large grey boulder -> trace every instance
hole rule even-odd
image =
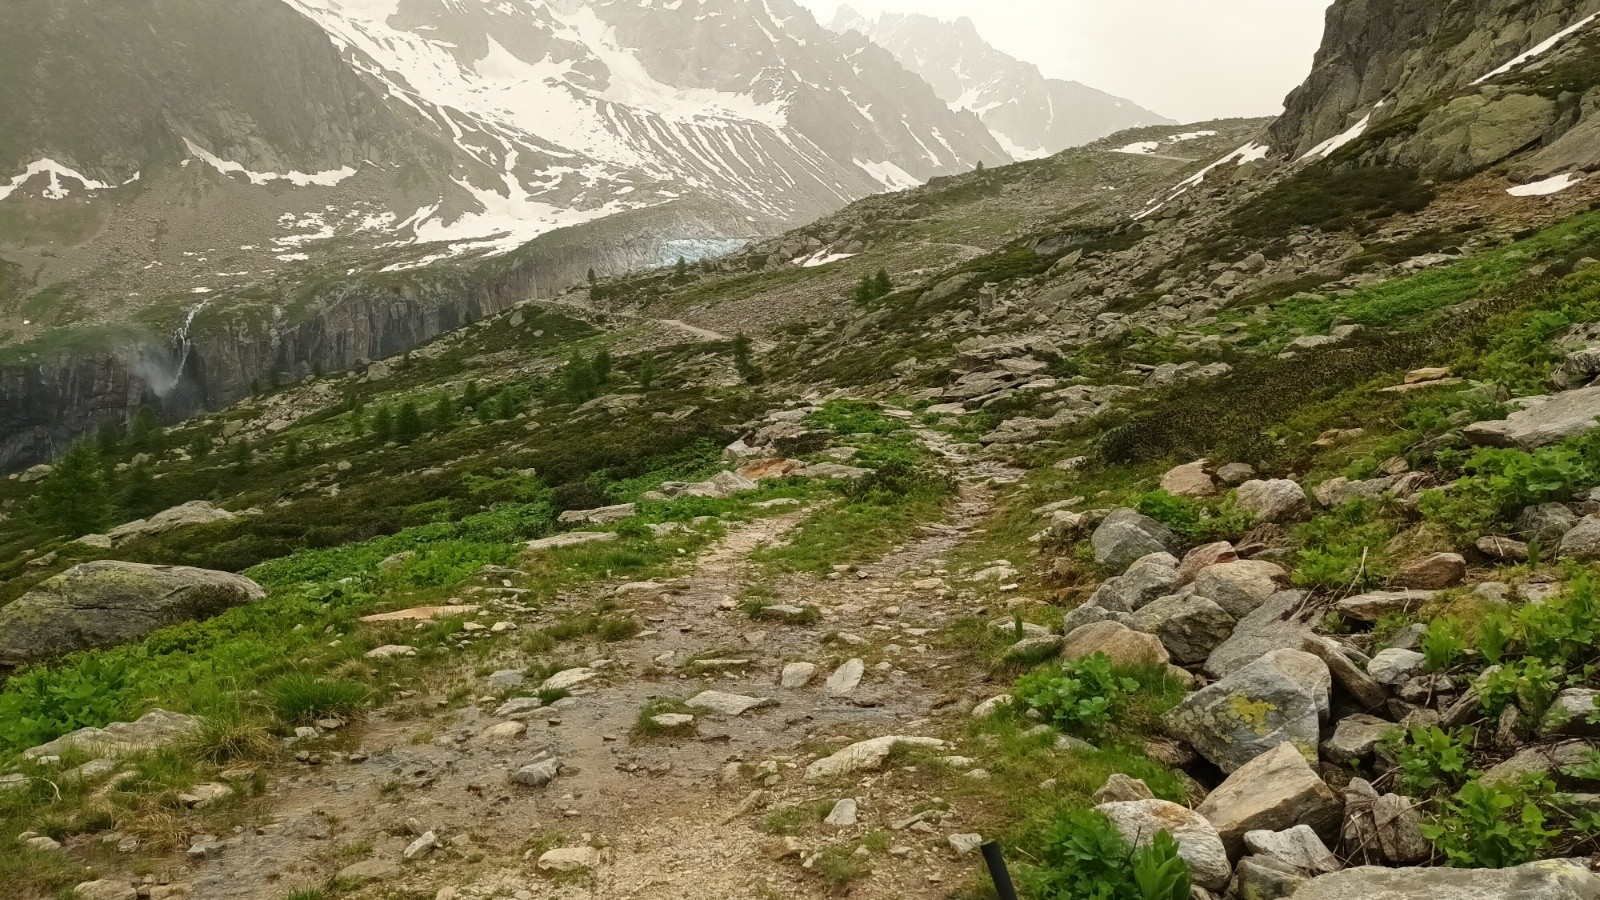
[[[1330,710],[1332,681],[1327,665],[1317,657],[1296,649],[1274,650],[1223,679],[1191,694],[1166,716],[1167,732],[1188,742],[1196,751],[1226,772],[1236,772],[1259,755],[1287,742],[1309,758],[1316,759],[1321,723]]]
[[[1145,555],[1132,563],[1122,575],[1107,579],[1092,596],[1089,604],[1113,611],[1134,612],[1153,600],[1176,590],[1180,583],[1177,558],[1168,552],[1162,551]]]
[[[1133,615],[1139,630],[1155,635],[1167,649],[1174,661],[1185,664],[1203,661],[1232,634],[1236,623],[1234,618],[1214,602],[1201,596],[1185,595],[1169,595],[1146,605]]]
[[[1189,865],[1194,884],[1216,891],[1226,886],[1232,873],[1228,855],[1217,831],[1206,818],[1196,812],[1174,803],[1157,799],[1103,803],[1096,807],[1134,847],[1148,846],[1159,832],[1166,831],[1177,841],[1179,854]]]
[[[1105,654],[1115,666],[1161,665],[1170,662],[1170,656],[1158,637],[1129,628],[1115,621],[1101,621],[1079,627],[1065,637],[1060,646],[1061,657],[1069,661],[1101,653]]]
[[[1210,599],[1236,619],[1244,618],[1289,584],[1288,574],[1280,567],[1270,562],[1255,560],[1239,560],[1210,566],[1199,573],[1193,582],[1195,594]]]
[[[202,724],[200,718],[155,708],[133,722],[110,723],[103,728],[85,727],[24,751],[24,758],[58,757],[69,752],[79,753],[98,758],[119,758],[132,753],[157,749],[181,742],[199,730]]]
[[[1257,830],[1280,831],[1302,824],[1309,826],[1321,837],[1328,838],[1336,834],[1340,823],[1341,806],[1338,797],[1313,771],[1300,751],[1291,743],[1284,743],[1258,756],[1232,774],[1196,808],[1216,829],[1230,855],[1237,856],[1244,850],[1244,834]]]
[[[1116,573],[1121,573],[1141,558],[1154,553],[1176,553],[1181,547],[1181,540],[1167,526],[1132,509],[1122,508],[1108,514],[1090,537],[1096,563]]]
[[[1600,517],[1590,515],[1581,519],[1560,538],[1558,554],[1561,558],[1587,562],[1600,560]]]
[[[163,511],[148,518],[126,523],[110,530],[106,534],[113,544],[120,544],[135,538],[162,534],[185,526],[230,520],[238,517],[234,513],[218,508],[208,501],[196,500]]]
[[[47,580],[0,611],[0,666],[18,666],[56,658],[76,651],[112,647],[138,640],[160,628],[206,618],[266,596],[264,590],[250,579],[229,573],[186,567],[156,566],[108,560],[80,564]]]
[[[1526,405],[1503,420],[1478,422],[1465,427],[1461,433],[1473,444],[1488,446],[1532,449],[1554,443],[1597,427],[1596,417],[1600,415],[1600,386],[1592,386],[1559,394],[1552,397],[1526,398],[1522,402]]]
[[[1317,877],[1301,887],[1294,895],[1294,900],[1449,900],[1597,900],[1600,896],[1600,878],[1589,871],[1585,861],[1561,859],[1540,861],[1513,868],[1491,870],[1438,867],[1387,868],[1372,866],[1359,867]]]
[[[1299,591],[1283,591],[1240,620],[1229,638],[1214,650],[1207,659],[1204,668],[1207,673],[1215,677],[1225,677],[1273,650],[1302,648],[1306,639],[1314,636],[1314,631],[1307,619],[1314,611],[1305,609],[1306,594]]]
[[[1339,870],[1343,866],[1312,828],[1303,823],[1282,831],[1257,830],[1244,833],[1244,844],[1252,854],[1271,857],[1309,875],[1323,874]]]
[[[1434,597],[1437,592],[1429,590],[1395,590],[1370,592],[1341,599],[1334,604],[1334,610],[1346,619],[1372,623],[1391,613],[1413,611]]]

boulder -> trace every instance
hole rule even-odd
[[[1193,582],[1195,593],[1214,602],[1236,619],[1244,618],[1289,584],[1289,577],[1282,568],[1270,562],[1255,560],[1242,560],[1213,565],[1200,572]]]
[[[1196,812],[1174,803],[1157,799],[1101,803],[1095,809],[1105,815],[1129,843],[1137,847],[1148,846],[1160,831],[1166,831],[1177,841],[1179,855],[1188,863],[1194,883],[1204,888],[1216,890],[1226,887],[1232,873],[1228,855],[1217,831],[1207,819]]]
[[[1250,853],[1273,858],[1307,875],[1318,875],[1340,870],[1343,866],[1312,828],[1303,823],[1282,831],[1256,830],[1245,833],[1244,844]]]
[[[1568,688],[1560,692],[1541,722],[1539,728],[1539,736],[1546,739],[1573,737],[1600,737],[1600,726],[1591,721],[1600,711],[1596,704],[1600,691],[1581,688]]]
[[[138,892],[129,881],[105,880],[80,883],[73,890],[71,896],[76,900],[138,900]]]
[[[1375,709],[1384,705],[1388,699],[1388,692],[1364,670],[1353,662],[1343,646],[1331,638],[1313,635],[1304,641],[1301,648],[1323,660],[1328,666],[1335,683],[1363,707],[1369,709]]]
[[[1383,497],[1394,485],[1394,478],[1386,477],[1357,481],[1342,476],[1325,481],[1316,487],[1314,494],[1318,504],[1328,508],[1335,508],[1354,500],[1381,501]]]
[[[1296,869],[1271,856],[1251,856],[1240,860],[1228,889],[1227,896],[1252,900],[1281,900],[1292,896],[1308,879]]]
[[[1303,619],[1311,613],[1304,609],[1306,594],[1298,591],[1282,591],[1238,622],[1231,636],[1211,653],[1204,665],[1205,672],[1215,677],[1225,677],[1269,652],[1282,649],[1300,649],[1308,637],[1314,636],[1313,627]]]
[[[219,508],[207,501],[197,500],[167,509],[148,518],[126,523],[110,530],[105,535],[114,544],[120,544],[136,538],[162,534],[185,526],[231,520],[238,517],[233,513]]]
[[[807,662],[786,663],[780,674],[780,686],[786,689],[797,689],[805,687],[813,680],[817,672],[817,665]]]
[[[1293,895],[1294,900],[1459,900],[1595,900],[1600,897],[1600,878],[1589,871],[1585,860],[1556,859],[1536,862],[1517,867],[1494,870],[1434,867],[1389,868],[1369,866],[1348,869],[1312,879]]]
[[[1434,553],[1402,563],[1390,581],[1390,586],[1403,589],[1440,590],[1456,586],[1464,580],[1466,575],[1466,563],[1461,555],[1454,553]]]
[[[1284,743],[1260,755],[1233,773],[1195,809],[1215,827],[1231,856],[1238,856],[1244,850],[1244,834],[1259,830],[1282,831],[1304,823],[1325,839],[1336,834],[1340,820],[1340,802],[1331,789],[1313,771],[1300,751],[1291,743]]]
[[[1067,635],[1060,646],[1062,659],[1072,660],[1100,653],[1107,655],[1115,666],[1134,666],[1150,664],[1165,664],[1171,660],[1159,637],[1134,630],[1115,621],[1103,621],[1082,626]]]
[[[1209,462],[1204,459],[1178,466],[1165,473],[1160,480],[1161,489],[1176,496],[1197,497],[1204,497],[1216,494],[1218,490],[1216,482],[1211,474],[1205,470]]]
[[[1227,464],[1219,468],[1216,473],[1217,478],[1225,484],[1231,486],[1239,486],[1252,478],[1256,473],[1255,469],[1248,464],[1235,462]]]
[[[1399,727],[1395,723],[1369,715],[1357,713],[1339,720],[1332,734],[1321,746],[1323,757],[1336,764],[1348,766],[1353,761],[1363,761],[1370,756],[1380,741],[1388,734]]]
[[[1331,677],[1325,662],[1300,650],[1273,650],[1230,675],[1186,697],[1165,719],[1167,732],[1188,742],[1195,750],[1227,773],[1238,771],[1260,755],[1288,743],[1308,758],[1315,759],[1321,724],[1330,710]]]
[[[1237,561],[1239,558],[1232,544],[1225,541],[1203,545],[1195,548],[1184,555],[1178,569],[1180,586],[1192,583],[1199,574],[1210,566]]]
[[[561,534],[529,541],[525,547],[530,551],[539,551],[561,549],[591,543],[617,541],[621,536],[615,532],[595,532],[579,531]]]
[[[231,608],[261,599],[266,592],[252,580],[235,574],[194,568],[148,565],[106,560],[78,565],[47,580],[7,606],[0,607],[0,666],[17,666],[48,660],[81,650],[112,647],[140,639],[160,628],[215,616]]]
[[[1238,507],[1249,513],[1260,523],[1281,523],[1298,520],[1309,511],[1309,503],[1304,489],[1296,482],[1285,479],[1248,481],[1238,487],[1236,495]]]
[[[1096,563],[1116,573],[1121,573],[1139,559],[1153,553],[1174,553],[1182,546],[1178,536],[1164,525],[1132,509],[1122,508],[1110,512],[1092,534],[1091,543]]]
[[[1506,760],[1493,766],[1481,776],[1481,781],[1487,785],[1513,782],[1530,773],[1558,775],[1564,768],[1586,762],[1592,749],[1586,741],[1568,741],[1552,745],[1548,744],[1525,748]]]
[[[1469,442],[1482,446],[1510,447],[1528,450],[1554,443],[1596,427],[1596,417],[1600,415],[1600,386],[1592,386],[1558,394],[1552,397],[1526,398],[1522,400],[1524,408],[1512,413],[1503,420],[1478,422],[1465,427],[1461,432]]]
[[[178,743],[196,732],[201,727],[201,720],[192,716],[155,708],[132,723],[112,723],[103,728],[89,727],[76,730],[47,743],[25,750],[23,756],[28,759],[62,755],[70,750],[99,758],[117,758],[135,752],[156,749]]]
[[[721,499],[758,488],[757,477],[776,477],[772,473],[781,472],[785,475],[798,471],[804,467],[789,460],[770,460],[756,465],[761,467],[753,476],[747,476],[739,472],[724,471],[719,473],[706,481],[684,486],[677,496],[682,496]],[[792,463],[791,467],[784,469],[779,463]]]
[[[1178,559],[1165,551],[1149,554],[1132,563],[1123,574],[1106,580],[1091,597],[1089,603],[1108,610],[1131,613],[1158,597],[1171,593],[1179,586]]]
[[[1092,799],[1095,805],[1118,802],[1151,800],[1156,799],[1153,793],[1144,781],[1119,773],[1113,773],[1101,788],[1094,792]]]
[[[1546,503],[1526,507],[1519,513],[1517,521],[1517,533],[1530,541],[1536,540],[1549,549],[1555,547],[1566,533],[1576,526],[1580,517],[1563,503]]]
[[[1600,516],[1590,515],[1581,519],[1560,538],[1557,554],[1560,558],[1586,562],[1600,560]]]
[[[1182,665],[1203,661],[1232,634],[1236,623],[1234,618],[1214,602],[1201,596],[1171,595],[1146,605],[1133,615],[1139,630],[1156,636],[1174,660]]]
[[[815,761],[807,767],[805,777],[809,782],[866,770],[872,770],[882,766],[894,749],[901,746],[945,749],[949,745],[938,738],[892,735],[867,740],[848,745],[830,756]]]
[[[1422,670],[1425,657],[1420,653],[1408,649],[1390,648],[1379,651],[1368,664],[1368,673],[1376,681],[1382,684],[1393,686],[1403,683]]]

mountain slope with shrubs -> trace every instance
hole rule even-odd
[[[0,692],[0,870],[23,896],[308,897],[996,897],[976,848],[997,841],[1024,896],[1048,900],[1600,897],[1600,742],[1600,186],[1579,160],[1532,192],[1526,177],[1591,119],[1586,8],[1453,4],[1436,20],[1401,4],[1387,33],[1346,29],[1357,3],[1337,3],[1319,68],[1280,120],[1135,130],[1043,160],[972,172],[858,204],[728,257],[606,279],[514,306],[360,371],[267,379],[231,408],[166,429],[148,413],[0,486],[0,627],[65,635],[27,647]],[[1409,59],[1419,27],[1449,21],[1443,56],[1510,68],[1477,86],[1441,76],[1392,88],[1410,105],[1490,103],[1559,77],[1561,123],[1449,171],[1401,162],[1448,139],[1449,123],[1348,132],[1340,48],[1356,42],[1374,59]],[[150,610],[146,585],[205,578],[207,607],[184,622],[108,620],[62,585],[88,584]],[[1302,147],[1349,136],[1325,155]]]

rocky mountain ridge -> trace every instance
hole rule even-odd
[[[829,27],[840,34],[858,33],[891,51],[900,62],[927,81],[951,108],[975,112],[1015,160],[1037,158],[1097,140],[1113,133],[1143,126],[1177,124],[1172,120],[1125,100],[1076,82],[1043,77],[1037,65],[1011,57],[985,42],[969,18],[946,22],[925,15],[885,13],[871,20],[842,5]]]

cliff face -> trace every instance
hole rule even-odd
[[[1362,138],[1369,161],[1415,166],[1434,176],[1456,177],[1519,156],[1520,175],[1541,175],[1595,162],[1571,149],[1540,155],[1588,119],[1600,99],[1595,93],[1600,74],[1593,65],[1600,0],[1338,0],[1328,11],[1324,40],[1310,77],[1286,99],[1286,111],[1269,130],[1269,142],[1276,153],[1297,159],[1314,152],[1331,153]]]
[[[522,299],[552,296],[584,279],[590,267],[606,275],[661,265],[676,252],[664,235],[738,233],[738,225],[712,205],[685,203],[551,233],[513,253],[469,267],[432,267],[390,276],[335,279],[311,291],[285,293],[247,313],[236,307],[202,311],[195,319],[187,347],[173,335],[124,333],[116,340],[87,341],[76,348],[36,353],[21,361],[0,366],[0,472],[51,459],[104,422],[126,422],[141,405],[154,406],[168,422],[226,406],[248,395],[252,382],[274,372],[289,380],[315,371],[335,372],[405,352],[463,324],[506,309]]]

